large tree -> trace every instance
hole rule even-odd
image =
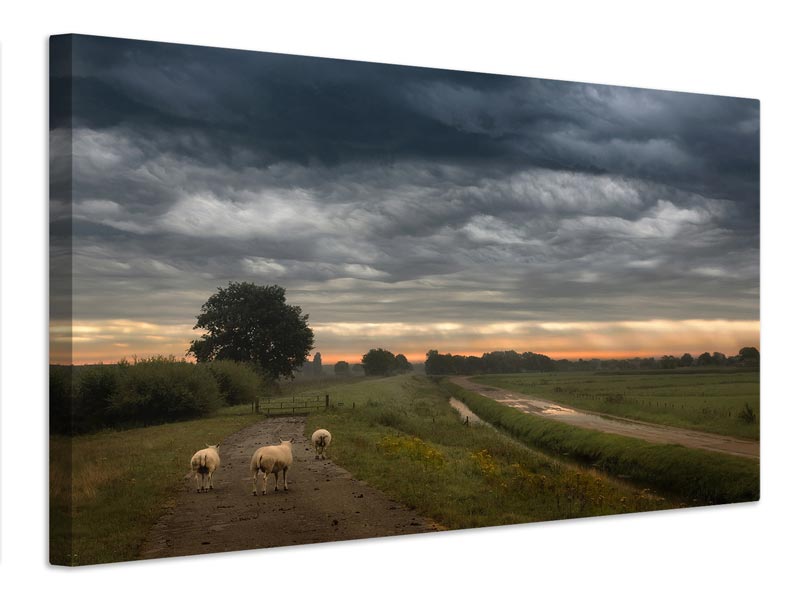
[[[286,304],[285,289],[278,286],[262,286],[246,282],[232,282],[225,288],[220,288],[203,304],[194,329],[203,329],[207,332],[198,339],[192,341],[187,354],[195,356],[199,363],[222,359],[259,364],[266,375],[274,379],[281,377],[293,377],[294,373],[306,360],[313,346],[313,331],[307,326],[308,315],[303,315],[300,307]]]
[[[413,366],[409,362],[404,354],[397,354],[395,357],[395,365],[394,370],[399,373],[403,373],[413,371]]]
[[[394,371],[396,363],[395,355],[391,352],[378,347],[377,349],[370,349],[366,354],[362,356],[362,364],[366,375],[373,375],[386,376],[392,374]]]
[[[322,377],[323,371],[321,353],[317,352],[314,356],[312,364],[312,371],[313,375],[317,377]]]
[[[740,361],[748,365],[759,365],[760,361],[760,354],[757,348],[753,347],[744,347],[739,350],[738,356]]]

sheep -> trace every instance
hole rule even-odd
[[[219,453],[219,444],[215,445],[207,445],[207,447],[196,452],[192,457],[190,463],[195,476],[198,494],[202,491],[207,492],[213,488],[213,473],[221,464]],[[208,479],[206,484],[206,475]]]
[[[279,445],[262,447],[256,450],[252,457],[250,467],[251,474],[253,478],[253,495],[257,496],[257,476],[260,471],[264,473],[264,489],[262,493],[265,496],[267,492],[267,481],[270,473],[275,473],[275,491],[278,491],[278,482],[279,472],[283,471],[284,490],[288,492],[288,487],[286,477],[287,472],[293,461],[292,450],[292,445],[294,437],[287,441],[281,440]]]
[[[325,429],[317,429],[312,435],[311,439],[316,451],[315,459],[319,459],[321,454],[322,459],[326,459],[325,451],[332,441],[332,437],[329,431]]]

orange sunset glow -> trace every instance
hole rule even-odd
[[[646,321],[590,322],[547,322],[495,323],[472,327],[456,323],[440,323],[409,325],[398,323],[323,323],[313,328],[316,336],[315,350],[321,353],[326,365],[342,360],[356,364],[370,348],[381,347],[406,355],[411,362],[424,362],[427,350],[436,349],[443,353],[477,355],[496,350],[530,351],[545,354],[555,359],[627,358],[689,353],[696,356],[703,352],[719,351],[734,356],[742,346],[759,346],[759,321],[697,320],[651,320]],[[110,363],[135,356],[142,358],[159,354],[183,357],[191,340],[199,335],[190,323],[167,326],[144,322],[115,320],[111,321],[76,321],[72,328],[72,360],[74,364]],[[70,338],[70,326],[62,324],[51,327],[53,343],[67,343]],[[66,354],[59,359],[68,362]]]

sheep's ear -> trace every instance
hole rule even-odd
[[[214,447],[215,449],[219,449],[220,445],[221,444],[216,444]]]

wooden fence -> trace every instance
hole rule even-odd
[[[294,395],[290,398],[286,397],[280,398],[276,398],[263,396],[258,398],[253,406],[253,411],[257,413],[262,413],[269,415],[306,414],[315,411],[322,410],[326,410],[335,405],[329,394],[302,395]],[[337,406],[342,406],[343,402],[339,402]]]

